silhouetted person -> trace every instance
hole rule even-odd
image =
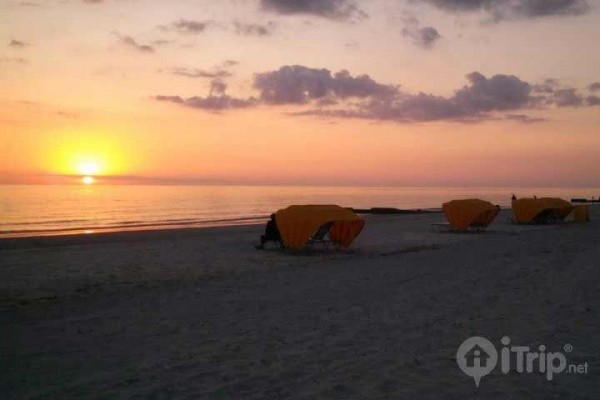
[[[535,199],[537,199],[537,196],[535,195],[532,197]]]
[[[515,194],[512,194],[512,199],[511,197],[512,201],[513,201],[517,200],[517,196],[516,198]]]
[[[258,249],[264,249],[265,244],[270,241],[279,242],[281,241],[281,236],[277,226],[275,218],[275,214],[271,214],[270,219],[267,223],[265,227],[265,234],[260,237],[260,245],[254,246]]]

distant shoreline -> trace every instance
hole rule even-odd
[[[111,242],[123,240],[137,240],[158,239],[162,237],[185,236],[191,236],[207,230],[232,228],[262,225],[267,220],[268,216],[262,217],[242,218],[234,220],[224,220],[183,224],[143,224],[132,226],[127,226],[100,228],[84,228],[62,229],[31,232],[22,232],[0,233],[0,250],[17,248],[62,246],[64,245]],[[370,209],[353,209],[358,215],[409,215],[442,213],[437,209],[411,209],[381,208],[374,208]]]
[[[138,236],[142,238],[178,235],[189,235],[209,229],[216,229],[263,225],[269,217],[268,215],[204,221],[195,221],[171,223],[166,222],[130,224],[102,227],[79,227],[42,230],[0,231],[0,250],[18,247],[50,246],[77,243],[87,243],[129,239]],[[358,214],[366,216],[391,216],[433,214],[442,214],[442,208],[433,208],[401,209],[390,207],[375,207],[366,209],[347,207]],[[596,205],[598,202],[587,202],[588,205]],[[505,210],[511,210],[510,206],[501,208]]]
[[[205,221],[183,221],[174,223],[170,222],[142,223],[117,225],[113,226],[60,228],[43,230],[22,230],[0,231],[0,249],[3,247],[1,243],[9,241],[17,241],[21,239],[30,239],[56,237],[67,237],[72,239],[78,237],[85,237],[118,233],[134,233],[145,232],[193,230],[220,227],[255,225],[263,224],[269,217],[265,215],[230,219],[225,219]],[[431,213],[440,213],[441,209],[400,209],[388,207],[377,207],[368,209],[349,208],[361,215],[407,215]]]
[[[0,194],[0,240],[8,238],[97,234],[110,232],[160,230],[170,230],[264,223],[272,212],[290,204],[338,204],[344,207],[352,207],[359,215],[405,215],[438,212],[445,201],[463,198],[480,198],[507,208],[511,206],[510,199],[513,192],[509,189],[469,188],[459,187],[443,189],[437,188],[385,188],[359,187],[342,189],[335,187],[298,188],[294,187],[253,188],[247,187],[206,187],[192,186],[184,188],[132,186],[105,186],[89,187],[77,186],[53,188],[48,186],[33,185],[15,187]],[[600,193],[600,189],[571,190],[567,188],[555,189],[529,188],[514,192],[516,196],[537,196],[585,199],[591,198],[591,193]]]

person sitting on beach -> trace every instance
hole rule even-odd
[[[265,234],[260,237],[260,245],[254,246],[258,249],[265,249],[264,245],[270,241],[277,242],[281,242],[281,236],[278,228],[276,224],[275,214],[271,214],[270,219],[267,223],[265,227]]]

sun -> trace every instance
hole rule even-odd
[[[93,177],[89,176],[85,176],[81,178],[82,182],[82,183],[86,185],[90,185],[94,183],[95,181],[95,179]]]
[[[99,173],[101,169],[101,167],[99,163],[90,161],[85,161],[87,162],[82,162],[78,164],[77,168],[80,174],[88,176],[95,175]]]

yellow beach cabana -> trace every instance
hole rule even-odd
[[[516,223],[523,224],[542,223],[554,220],[562,221],[572,212],[574,208],[572,204],[565,200],[558,198],[523,198],[512,201],[513,218]]]
[[[454,200],[443,204],[443,211],[452,229],[463,231],[472,228],[484,229],[494,221],[500,209],[488,201],[477,199],[466,199],[464,200]]]
[[[573,217],[574,222],[590,222],[589,206],[585,204],[579,204],[581,205],[576,205],[574,206]]]
[[[276,224],[281,236],[281,239],[285,247],[293,249],[300,249],[304,247],[318,230],[325,224],[331,224],[328,232],[330,240],[336,245],[348,247],[363,229],[366,222],[351,210],[335,205],[293,205],[275,212]]]

